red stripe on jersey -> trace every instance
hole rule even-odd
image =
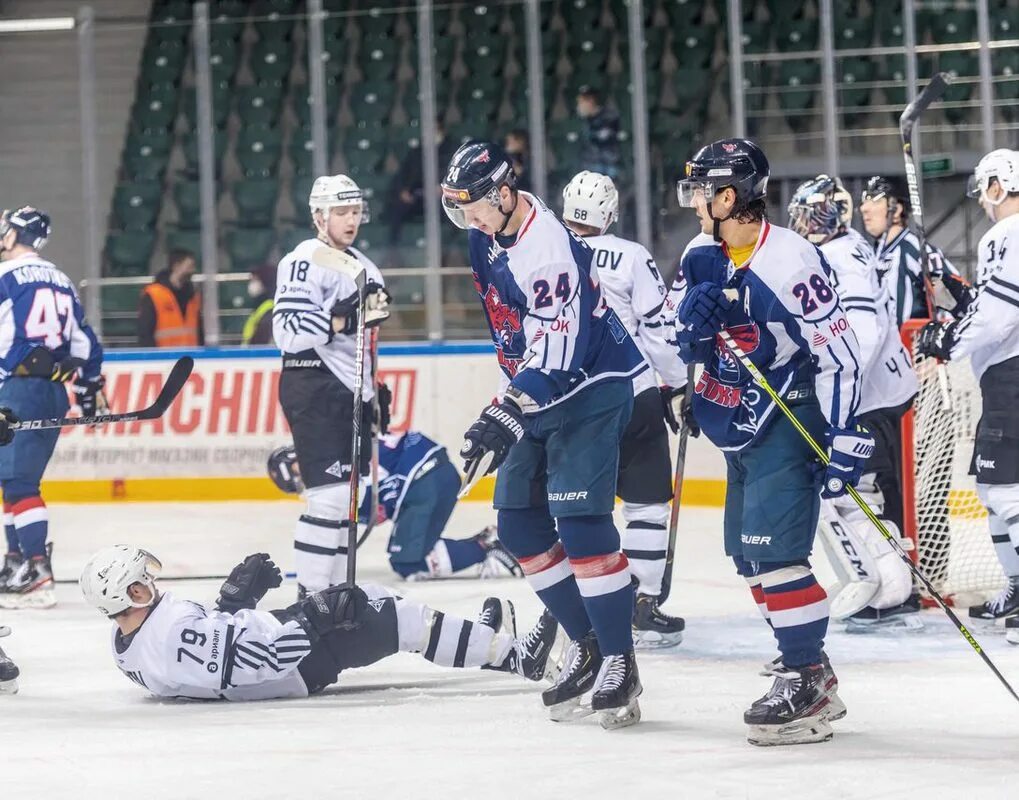
[[[768,611],[778,611],[804,607],[826,599],[827,595],[823,588],[816,582],[812,585],[801,589],[765,595]]]
[[[753,598],[756,603],[763,605],[766,601],[766,597],[763,589],[760,584],[750,587]]]
[[[628,561],[625,555],[619,551],[611,554],[584,558],[570,559],[571,566],[576,577],[580,579],[592,578],[614,574],[627,568]]]
[[[37,508],[45,508],[45,504],[40,496],[34,496],[21,499],[10,505],[10,512],[15,515]],[[6,511],[6,503],[5,508]]]
[[[525,575],[533,575],[551,568],[563,561],[566,557],[562,544],[557,542],[551,549],[543,553],[533,556],[520,558],[519,562]]]

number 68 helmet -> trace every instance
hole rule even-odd
[[[595,228],[602,234],[618,219],[619,193],[611,177],[595,172],[585,170],[575,175],[563,190],[564,207],[563,212],[563,220]]]
[[[91,557],[83,568],[79,581],[79,585],[86,601],[107,616],[112,617],[130,608],[144,608],[152,605],[156,600],[157,594],[154,584],[157,574],[162,570],[162,564],[154,555],[143,549],[127,545],[116,545],[100,550]],[[146,603],[139,603],[131,599],[128,588],[137,583],[147,586],[152,594]]]

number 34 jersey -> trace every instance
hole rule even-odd
[[[737,269],[724,246],[703,233],[692,240],[684,253],[673,289],[673,301],[678,309],[687,289],[707,281],[738,292],[738,298],[728,312],[725,329],[786,402],[817,402],[831,427],[846,428],[853,424],[860,400],[862,367],[858,342],[830,279],[831,270],[820,250],[792,231],[764,222],[751,258]],[[753,443],[779,411],[720,337],[716,337],[713,353],[697,381],[693,401],[693,412],[703,431],[721,450],[737,451]]]
[[[297,669],[300,662],[312,650],[307,634],[296,621],[281,622],[268,611],[245,610],[232,614],[207,609],[196,603],[175,598],[171,593],[163,593],[139,629],[124,637],[116,626],[113,631],[113,655],[119,669],[129,678],[156,696],[201,699],[251,700],[308,696],[307,688]]]
[[[55,362],[71,357],[83,360],[82,374],[85,379],[97,379],[101,370],[103,350],[94,332],[85,319],[81,303],[70,279],[50,262],[32,253],[0,263],[0,382],[9,377],[33,349],[43,347],[52,352]]]

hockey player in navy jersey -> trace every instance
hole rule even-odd
[[[567,228],[536,196],[517,190],[511,163],[500,147],[472,140],[455,152],[442,182],[443,209],[454,224],[469,231],[468,244],[475,285],[485,310],[503,377],[499,400],[486,407],[467,433],[461,451],[468,480],[498,470],[495,492],[499,537],[520,562],[528,581],[573,641],[560,681],[542,695],[553,719],[567,720],[597,712],[608,729],[638,722],[640,687],[631,634],[634,598],[628,564],[612,519],[620,442],[633,405],[631,378],[648,368],[621,321],[604,302],[590,248]],[[580,702],[589,692],[590,704]]]
[[[837,680],[822,650],[828,623],[828,599],[809,563],[822,498],[836,499],[859,480],[874,440],[854,422],[862,388],[859,346],[830,278],[831,270],[821,252],[796,234],[768,222],[765,201],[770,167],[758,145],[743,139],[725,139],[706,146],[686,166],[686,176],[676,186],[680,206],[695,208],[703,230],[684,251],[675,289],[678,302],[677,337],[681,359],[704,364],[693,398],[693,413],[702,431],[723,450],[727,464],[727,489],[724,518],[725,551],[747,582],[759,608],[773,629],[780,655],[766,671],[775,678],[771,689],[744,713],[751,744],[768,745],[824,741],[832,736],[830,721],[845,713],[836,693]],[[828,445],[832,463],[822,469],[808,444],[717,335],[725,328],[742,351],[753,361],[815,439]]]
[[[846,315],[859,343],[863,383],[858,414],[861,422],[875,438],[875,450],[857,487],[872,510],[882,518],[887,529],[900,536],[903,524],[901,421],[918,391],[918,381],[909,356],[900,339],[893,300],[887,286],[878,281],[879,264],[869,243],[851,227],[852,199],[838,178],[820,175],[799,185],[788,207],[791,228],[819,248],[832,269],[830,279],[843,304]],[[832,617],[846,622],[853,631],[868,631],[888,627],[919,627],[919,594],[913,590],[912,576],[902,559],[869,521],[852,497],[821,501],[822,539],[842,586],[831,604]]]
[[[21,419],[63,417],[69,409],[67,382],[73,381],[71,388],[85,417],[105,410],[101,370],[103,350],[87,321],[77,294],[69,278],[54,265],[38,256],[51,231],[49,215],[29,206],[0,215],[0,404]],[[39,485],[59,437],[59,429],[19,431],[10,445],[0,449],[0,485],[3,495],[7,551],[0,575],[0,608],[46,608],[56,603],[47,545],[48,515]]]
[[[494,526],[487,527],[475,536],[459,540],[442,535],[457,502],[462,478],[443,447],[418,431],[380,435],[378,442],[379,497],[378,521],[393,521],[387,552],[392,569],[405,580],[422,580],[448,577],[460,573],[485,578],[522,576],[519,564],[498,540]],[[290,446],[276,449],[269,457],[268,470],[271,479],[283,492],[304,493],[304,487],[295,449]],[[361,522],[368,520],[373,500],[371,487],[367,487],[359,514]]]
[[[672,320],[675,313],[668,300],[665,285],[653,257],[641,244],[607,233],[618,216],[619,194],[610,176],[583,170],[563,190],[563,221],[592,248],[600,284],[610,307],[617,313],[652,368],[634,379],[634,410],[620,446],[620,470],[617,493],[623,501],[622,513],[625,523],[621,543],[638,583],[633,629],[636,647],[646,649],[674,646],[681,643],[685,620],[662,612],[658,603],[664,599],[669,536],[670,501],[673,496],[672,473],[667,423],[678,433],[679,424],[676,406],[682,402],[687,381],[686,368],[675,356]],[[664,385],[658,387],[656,372]]]

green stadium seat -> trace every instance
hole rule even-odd
[[[128,231],[109,234],[106,241],[106,257],[109,264],[109,273],[114,276],[143,275],[148,273],[149,264],[155,241],[155,233],[151,231]]]
[[[293,44],[288,40],[260,40],[253,45],[249,57],[249,65],[256,82],[260,84],[285,84],[288,80],[292,65],[293,55]]]
[[[233,228],[227,232],[225,245],[231,264],[231,272],[248,272],[262,265],[268,261],[275,242],[275,233],[273,228],[260,227],[253,227]]]
[[[560,7],[569,31],[590,31],[601,27],[602,15],[602,5],[601,0],[565,0]]]
[[[668,16],[671,28],[675,31],[682,31],[699,23],[704,10],[704,3],[700,0],[665,0],[664,8]]]
[[[439,38],[438,29],[434,40],[433,57],[433,66],[439,76],[448,76],[452,69],[460,39],[455,37]],[[418,66],[417,40],[413,38],[408,41],[408,62],[416,74]],[[505,47],[504,40],[493,40],[489,49],[499,49],[505,54]],[[466,57],[470,48],[465,44],[464,51]]]
[[[181,42],[175,40],[162,47],[146,47],[144,51],[139,76],[139,83],[144,85],[161,84],[175,84],[180,81],[187,55]]]
[[[202,250],[201,241],[201,231],[196,229],[169,228],[166,233],[165,242],[167,250],[184,250],[193,254],[199,267],[201,266],[201,254]]]
[[[1014,39],[1019,38],[1019,8],[1010,8],[1005,7],[997,9],[990,10],[991,24],[991,31],[992,39],[998,40],[1005,39]]]
[[[974,110],[963,107],[952,107],[952,103],[969,102],[977,91],[977,82],[979,74],[979,66],[978,55],[974,52],[964,52],[942,52],[939,57],[939,68],[947,72],[957,79],[950,84],[945,92],[943,99],[946,105],[942,107],[946,118],[953,123],[963,122]]]
[[[874,33],[872,16],[860,16],[858,17],[846,17],[836,18],[834,37],[836,49],[862,48],[870,47]]]
[[[372,176],[377,175],[382,168],[386,153],[385,147],[366,137],[359,137],[346,142],[343,148],[344,160],[347,166],[348,173],[351,177],[368,175]]]
[[[742,27],[742,43],[744,53],[749,55],[767,53],[771,48],[773,27],[769,22],[751,21],[744,21]]]
[[[847,122],[855,123],[871,104],[872,89],[868,84],[875,80],[876,64],[869,58],[842,58],[836,60],[837,81],[840,85],[838,94],[839,104],[843,109]]]
[[[887,104],[904,107],[907,103],[906,70],[905,57],[900,55],[876,57],[878,79],[884,82],[894,82],[899,85],[882,87]]]
[[[178,226],[183,229],[198,229],[201,225],[200,181],[179,180],[174,183],[172,191],[178,218]]]
[[[956,43],[973,41],[977,39],[977,19],[975,10],[947,10],[934,16],[931,25],[934,42],[938,44]]]
[[[256,179],[246,179],[235,182],[232,188],[232,194],[238,213],[238,220],[246,226],[272,225],[275,217],[275,208],[279,193],[279,181],[275,178],[260,178]]]
[[[398,244],[415,247],[423,249],[425,247],[427,236],[424,222],[405,222],[401,228]]]
[[[293,87],[289,97],[289,102],[298,122],[299,128],[311,128],[311,107],[307,84],[298,84]],[[336,83],[326,83],[326,126],[332,128],[336,123],[336,117],[340,102],[340,85]]]
[[[243,18],[235,18],[225,15],[221,15],[217,17],[210,17],[210,43],[217,43],[223,41],[232,41],[236,42],[241,38],[245,23]]]
[[[239,164],[243,173],[246,178],[267,178],[277,173],[282,149],[282,134],[279,128],[263,125],[254,125],[240,129],[238,137],[235,152]]]
[[[420,129],[407,126],[395,126],[389,133],[387,140],[389,152],[400,162],[411,150],[419,148],[421,143]],[[440,163],[440,169],[446,166]]]
[[[356,120],[368,122],[388,120],[392,111],[396,88],[393,83],[380,81],[364,81],[351,89],[348,101],[350,109]]]
[[[783,29],[791,23],[802,21],[805,12],[808,4],[804,2],[795,0],[766,0],[765,4],[768,10],[769,22],[778,30]]]
[[[248,86],[237,88],[234,93],[236,110],[242,126],[261,125],[268,125],[275,126],[279,121],[282,113],[283,87],[277,83],[264,85]]]
[[[462,59],[473,81],[476,76],[491,76],[502,77],[506,60],[506,50],[504,45],[495,44],[505,41],[500,39],[474,44],[465,42],[462,54]]]
[[[362,36],[372,36],[382,38],[392,36],[399,15],[389,9],[379,6],[375,6],[368,9],[366,14],[362,14],[357,17],[357,23]]]
[[[248,0],[213,0],[210,5],[210,9],[209,13],[211,19],[222,18],[232,18],[230,19],[244,18],[249,12],[249,4]]]
[[[213,83],[223,85],[232,83],[237,70],[240,54],[238,40],[231,38],[226,37],[210,40],[210,65]]]
[[[466,4],[460,8],[460,21],[464,25],[467,40],[473,41],[481,38],[495,36],[501,21],[501,11],[498,5],[479,4],[474,5]]]
[[[744,100],[745,108],[748,113],[758,113],[765,108],[768,92],[768,88],[771,84],[771,68],[766,62],[745,62],[743,71],[744,75]]]
[[[309,197],[316,176],[310,174],[304,177],[298,176],[292,179],[290,187],[290,198],[295,210],[295,215],[300,227],[310,224]]]
[[[405,269],[420,269],[426,266],[427,255],[423,247],[402,245],[398,245],[389,248],[390,253],[389,264],[392,268]],[[401,287],[407,278],[412,276],[396,276],[393,281],[397,281]]]
[[[224,128],[230,111],[230,103],[234,89],[226,84],[212,84],[212,113],[213,123],[216,128]],[[195,87],[187,87],[183,93],[182,112],[189,127],[194,129],[197,125],[197,92]]]
[[[472,138],[476,138],[479,134],[471,124],[460,123],[446,126],[445,133],[446,137],[448,138],[458,146]]]
[[[280,239],[280,249],[281,255],[285,255],[293,250],[302,242],[309,238],[313,238],[317,233],[310,227],[296,227],[285,230]],[[304,197],[305,203],[304,208],[307,209],[307,197]]]
[[[817,19],[786,20],[776,34],[776,44],[779,51],[785,52],[817,49],[818,44],[819,28]]]
[[[543,65],[546,73],[551,73],[555,71],[556,62],[559,58],[562,52],[564,38],[561,31],[549,29],[543,29],[541,33],[541,39],[543,58]]]
[[[130,133],[127,138],[122,159],[125,177],[131,180],[158,180],[162,178],[168,163],[174,135],[168,131],[154,131],[149,133]]]
[[[236,312],[243,309],[249,312],[252,307],[252,298],[247,294],[248,280],[224,280],[217,282],[217,306],[221,311]],[[243,271],[235,265],[230,271],[237,272]],[[256,268],[266,261],[254,264]],[[242,320],[248,315],[246,313],[240,316]],[[236,313],[231,313],[232,317],[236,318]],[[228,244],[227,249],[229,254],[230,249]],[[229,242],[230,232],[227,236]],[[247,271],[251,271],[250,267]]]
[[[609,10],[616,28],[624,39],[629,27],[629,3],[625,0],[609,0]],[[648,32],[656,27],[655,23],[656,3],[643,3],[644,19],[643,29]],[[672,27],[676,30],[676,25],[686,28],[696,23],[691,19],[684,22],[675,23]],[[568,21],[569,28],[574,26]],[[666,11],[670,3],[666,2]]]
[[[714,52],[717,33],[717,28],[712,25],[700,25],[681,32],[673,31],[672,46],[673,52],[680,65],[681,75],[688,68],[709,66]]]
[[[196,131],[190,131],[183,136],[182,149],[185,159],[185,171],[192,175],[197,175],[199,170],[198,140]],[[217,166],[217,174],[219,173],[221,164],[226,151],[228,140],[227,131],[220,129],[214,129],[213,136],[214,159]]]
[[[606,65],[610,52],[611,33],[602,29],[592,29],[584,31],[577,31],[570,40],[569,54],[574,71],[597,73],[601,72]]]
[[[256,0],[252,8],[251,13],[254,18],[254,27],[261,41],[272,41],[291,40],[295,23],[294,10],[284,11],[279,9],[279,4],[268,0]]]
[[[115,284],[105,284],[100,286],[100,292],[103,312],[135,312],[138,307],[141,293],[139,286],[131,284],[127,285]]]
[[[154,9],[151,17],[150,36],[160,41],[181,41],[186,39],[190,33],[193,16],[191,4],[186,0],[181,0],[179,2],[168,3]]]
[[[809,124],[809,117],[796,112],[804,112],[814,107],[819,96],[820,66],[816,61],[797,61],[781,62],[777,71],[777,82],[779,87],[777,97],[780,107],[788,113],[787,122],[794,131],[804,130]]]
[[[149,230],[153,228],[158,215],[163,193],[162,183],[154,181],[139,181],[119,184],[114,190],[113,207],[117,225],[121,230]]]
[[[296,129],[293,133],[287,148],[288,158],[296,175],[301,177],[313,175],[313,144],[310,131],[306,129]]]
[[[1019,52],[1014,48],[1000,49],[992,51],[992,70],[995,78],[1000,79],[994,83],[994,96],[999,101],[1004,101],[1000,107],[1003,117],[1010,122],[1015,122],[1019,117]]]
[[[358,64],[368,80],[376,81],[390,79],[394,74],[398,64],[399,44],[396,39],[389,37],[380,38],[376,37],[363,37],[358,52]]]
[[[174,84],[159,84],[140,91],[136,97],[132,113],[132,129],[139,132],[148,131],[165,131],[172,126],[177,114],[177,107],[179,91]]]

